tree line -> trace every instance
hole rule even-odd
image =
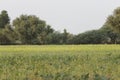
[[[46,21],[42,20],[38,17],[34,15],[21,15],[15,19],[11,22],[10,23],[10,18],[7,11],[5,10],[1,11],[0,16],[0,44],[3,45],[23,44],[26,45],[28,44],[33,45],[37,45],[54,44],[119,44],[120,42],[120,8],[118,8],[114,10],[113,14],[109,16],[104,24],[100,29],[96,30],[92,30],[77,34],[77,35],[70,33],[65,29],[64,29],[62,33],[58,31],[57,31],[51,27],[51,26],[46,23]]]

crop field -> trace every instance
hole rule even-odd
[[[0,80],[120,80],[120,45],[47,45],[43,46],[33,45],[34,46],[26,45],[17,45],[13,46],[0,46]]]

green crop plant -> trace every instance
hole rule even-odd
[[[17,45],[13,46],[0,46],[0,80],[120,80],[120,45],[47,45],[43,46],[33,45],[35,46],[27,45]]]

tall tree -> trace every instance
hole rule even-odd
[[[22,15],[18,18],[17,18],[13,21],[13,25],[15,28],[15,30],[19,37],[18,40],[21,41],[22,44],[45,44],[45,38],[48,33],[52,32],[52,28],[49,26],[47,26],[46,22],[42,20],[41,20],[37,17],[33,15]]]
[[[106,23],[104,24],[107,24],[109,26],[115,31],[120,33],[120,7],[118,7],[118,8],[114,10],[113,14],[108,17]]]
[[[5,28],[5,25],[10,23],[10,19],[8,15],[7,11],[3,10],[0,15],[0,28]]]
[[[64,29],[63,34],[63,43],[66,44],[67,43],[68,35],[69,34],[66,29]]]

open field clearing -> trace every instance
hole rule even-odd
[[[120,80],[120,45],[52,45],[40,46],[36,45],[32,46],[28,45],[23,46],[23,45],[17,45],[13,46],[0,46],[0,80]]]

